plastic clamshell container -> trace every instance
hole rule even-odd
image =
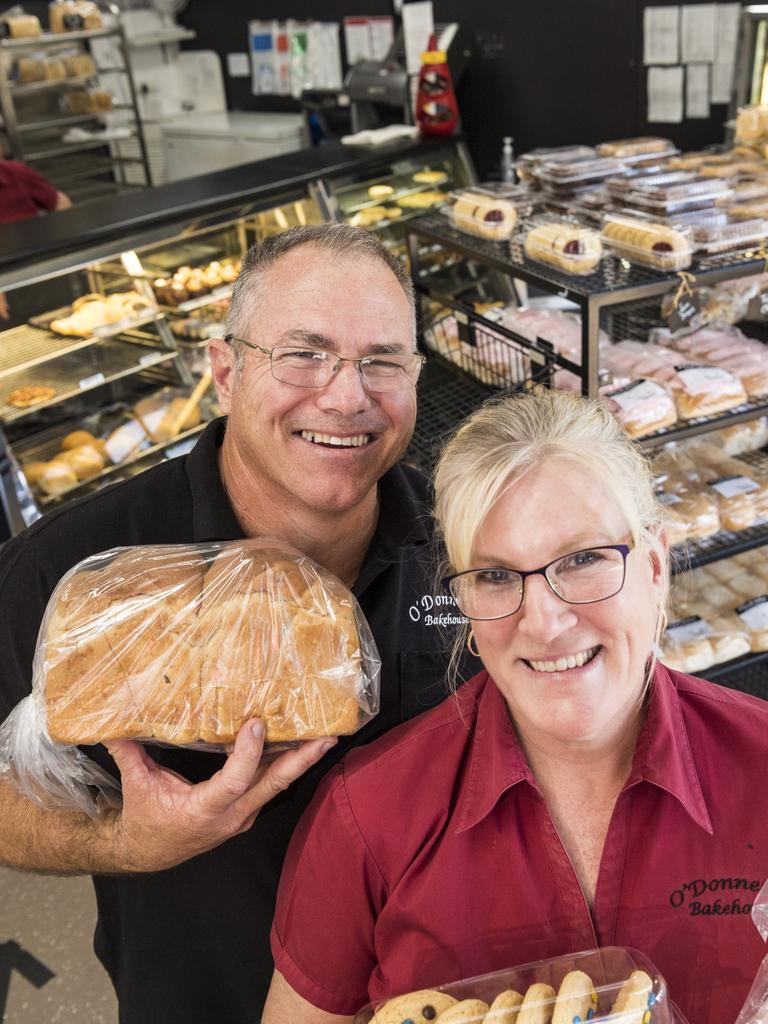
[[[768,199],[764,202],[760,201],[752,203],[737,203],[728,207],[728,212],[731,218],[735,220],[745,220],[747,221],[760,218],[768,218]]]
[[[624,947],[606,947],[540,961],[443,985],[435,989],[423,989],[364,1007],[354,1018],[354,1024],[441,1024],[500,1024],[513,1019],[520,1024],[530,1024],[553,1020],[590,1021],[620,1024],[675,1024],[665,981],[648,959],[640,953]]]
[[[661,216],[644,211],[627,208],[610,211],[619,215],[645,221],[652,221],[674,229],[683,229],[690,228],[694,230],[700,227],[710,229],[725,227],[729,222],[728,214],[724,210],[717,208],[709,208],[698,210],[677,212],[669,215]]]
[[[623,166],[620,161],[610,158],[596,158],[564,162],[554,161],[545,161],[536,169],[536,176],[540,181],[560,186],[585,184],[594,181],[601,181],[611,176],[623,172]]]
[[[698,251],[702,251],[711,254],[758,245],[766,240],[768,233],[768,220],[756,219],[731,222],[722,226],[706,225],[697,225],[693,227],[694,248]]]
[[[518,216],[515,205],[508,199],[498,198],[486,189],[475,187],[455,191],[450,194],[450,205],[443,208],[443,212],[447,215],[455,227],[476,237],[494,241],[505,241],[510,239],[516,227]]]
[[[690,229],[676,229],[654,222],[611,214],[604,217],[601,235],[602,242],[620,255],[641,264],[663,271],[679,271],[689,266],[692,258],[692,249]]]
[[[631,187],[622,194],[623,203],[663,215],[689,210],[707,208],[732,197],[733,193],[726,182],[716,179],[708,179],[694,178],[694,180],[656,184],[638,179],[631,183]]]
[[[598,233],[571,220],[549,218],[530,222],[524,240],[524,251],[528,258],[555,268],[568,274],[583,275],[593,273],[599,264],[602,254],[602,244]]]
[[[631,162],[637,160],[644,160],[651,157],[660,159],[676,155],[679,151],[671,140],[653,136],[640,136],[625,139],[608,141],[597,145],[597,151],[600,156],[614,157]]]
[[[646,189],[654,190],[662,187],[684,184],[697,180],[697,175],[691,172],[679,170],[651,174],[639,173],[610,178],[606,182],[607,189],[612,195],[623,196],[626,192]]]

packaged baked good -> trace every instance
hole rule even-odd
[[[509,239],[514,231],[517,220],[517,211],[514,205],[507,200],[498,198],[493,192],[485,191],[480,185],[469,189],[461,190],[451,193],[451,204],[448,208],[448,214],[455,227],[478,237],[496,241]]]
[[[192,405],[188,405],[189,395],[179,393],[179,389],[167,387],[153,395],[139,401],[133,408],[133,414],[142,426],[153,443],[161,443],[167,441],[178,433],[198,425],[202,422],[202,417],[199,402],[195,401]]]
[[[677,413],[674,399],[664,386],[654,381],[642,379],[633,381],[620,388],[603,391],[601,395],[602,401],[607,404],[627,434],[633,438],[642,437],[672,425],[677,421]]]
[[[26,13],[20,8],[13,8],[0,17],[0,39],[33,38],[42,35],[42,29],[38,17]]]
[[[641,136],[601,143],[597,147],[597,152],[602,156],[614,157],[630,162],[651,156],[660,158],[675,155],[678,151],[671,140],[654,136]]]
[[[636,951],[614,946],[570,954],[445,984],[439,987],[400,994],[366,1006],[355,1016],[353,1024],[480,1024],[570,1024],[595,1020],[626,1024],[672,1024],[674,1017],[664,980],[646,957]]]
[[[701,365],[684,362],[677,367],[677,371],[669,380],[668,384],[674,396],[678,414],[683,419],[691,419],[708,416],[742,405],[747,401],[747,396],[740,380],[727,370],[719,366]]]
[[[87,53],[79,53],[63,57],[63,60],[67,76],[89,76],[97,74],[96,64],[91,55]]]
[[[714,432],[708,436],[712,443],[721,445],[725,454],[731,456],[735,456],[762,448],[768,443],[768,417],[760,417],[753,420],[749,420]]]
[[[748,337],[734,326],[713,326],[696,329],[689,333],[672,334],[661,331],[654,332],[656,338],[685,357],[685,361],[698,362],[721,367],[739,378],[748,397],[757,397],[768,394],[768,348],[762,343]]]
[[[67,73],[64,61],[59,59],[48,59],[45,63],[45,76],[46,80],[53,81],[62,80],[67,77]]]
[[[762,243],[768,234],[768,220],[755,218],[730,221],[722,224],[702,223],[692,225],[692,231],[694,250],[710,255],[735,250],[748,248]]]
[[[72,31],[82,31],[99,29],[103,27],[103,19],[97,4],[88,0],[54,0],[49,6],[49,21],[50,31],[54,33],[60,33]]]
[[[673,271],[684,269],[690,265],[692,256],[691,241],[687,233],[657,224],[609,214],[604,220],[602,230],[602,241],[619,254],[637,262],[660,270]]]
[[[0,751],[8,751],[11,740],[17,755],[10,776],[30,796],[47,807],[79,806],[94,813],[93,797],[84,790],[88,771],[75,744],[92,744],[122,737],[222,751],[249,718],[262,717],[269,744],[353,733],[378,712],[379,661],[371,632],[351,593],[336,578],[297,551],[277,541],[245,540],[227,543],[119,548],[85,559],[64,576],[53,593],[40,630],[33,671],[33,692],[2,727]]]
[[[20,56],[16,61],[14,67],[14,72],[16,81],[21,84],[42,81],[46,80],[46,63],[44,58],[35,56]]]
[[[570,274],[581,275],[592,273],[598,265],[602,254],[602,247],[598,233],[571,221],[558,220],[542,222],[531,227],[526,233],[524,243],[525,254],[530,258],[547,264]]]

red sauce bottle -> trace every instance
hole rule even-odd
[[[422,53],[416,104],[416,122],[424,137],[445,136],[450,135],[456,127],[459,113],[445,51],[437,50],[435,36],[431,35],[428,50]]]

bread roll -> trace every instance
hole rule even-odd
[[[56,495],[68,490],[77,484],[78,480],[75,470],[64,462],[55,460],[48,463],[44,469],[40,471],[38,478],[39,485],[47,494]]]
[[[55,593],[45,624],[45,684],[49,734],[57,742],[89,744],[122,737],[150,739],[176,744],[227,744],[233,742],[242,724],[251,717],[265,718],[267,741],[284,741],[353,733],[360,723],[362,653],[353,604],[345,588],[331,577],[321,579],[307,559],[298,564],[278,549],[268,551],[245,543],[227,545],[209,566],[193,547],[128,549],[106,564],[72,573]]]
[[[49,463],[42,461],[31,461],[20,465],[28,484],[33,487],[39,484],[40,477],[43,471],[48,467]]]
[[[97,474],[104,468],[105,460],[103,456],[93,444],[86,444],[64,451],[58,457],[58,461],[63,461],[73,469],[78,479],[82,480]]]
[[[77,430],[69,433],[62,438],[60,445],[61,450],[65,451],[85,445],[93,444],[96,440],[93,434],[85,430]]]

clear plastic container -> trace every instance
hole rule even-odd
[[[732,221],[720,226],[709,224],[694,225],[693,229],[694,250],[712,254],[745,248],[762,243],[768,234],[768,220],[757,219]]]
[[[528,258],[548,265],[569,274],[584,275],[592,273],[599,264],[602,254],[602,245],[598,233],[573,221],[551,218],[541,218],[530,223],[524,241],[524,251]]]
[[[623,166],[620,161],[610,158],[593,158],[589,159],[566,161],[548,160],[541,163],[536,171],[536,176],[540,181],[558,186],[574,186],[585,185],[590,182],[599,182],[611,176],[622,172]]]
[[[649,136],[640,136],[631,138],[609,141],[598,145],[597,150],[599,155],[621,159],[631,163],[637,161],[644,161],[650,158],[661,159],[676,155],[679,151],[671,140],[659,137]]]
[[[750,220],[762,218],[768,218],[768,201],[759,201],[750,203],[735,203],[728,207],[728,212],[731,217],[736,220]]]
[[[634,950],[620,947],[607,947],[540,961],[395,997],[383,1003],[369,1004],[354,1017],[354,1024],[425,1024],[444,1021],[449,1024],[536,1024],[552,1020],[572,1022],[591,1020],[630,1024],[673,1024],[674,1015],[664,979],[644,955]]]
[[[707,179],[695,178],[689,181],[673,182],[656,185],[636,179],[631,183],[631,187],[623,193],[622,200],[626,205],[633,206],[660,215],[669,215],[682,212],[713,207],[716,203],[730,200],[734,194],[726,182],[719,179]]]
[[[518,218],[516,206],[508,199],[498,198],[491,189],[481,186],[476,186],[469,189],[458,190],[450,193],[450,204],[443,209],[455,227],[477,237],[493,241],[501,241],[508,240],[514,232]]]
[[[689,229],[673,229],[661,224],[615,215],[607,215],[603,222],[601,236],[603,243],[611,248],[620,255],[652,268],[668,271],[678,271],[690,267],[692,256],[692,247]]]
[[[596,157],[596,149],[581,145],[539,148],[522,155],[515,165],[515,169],[519,178],[524,181],[534,181],[534,172],[544,161],[555,162],[569,162],[575,160],[590,159]]]

